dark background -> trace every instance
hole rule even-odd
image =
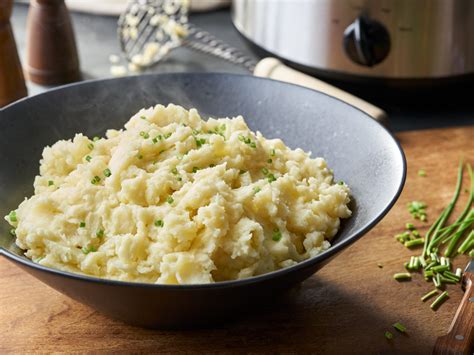
[[[365,83],[357,85],[333,81],[332,83],[341,86],[366,99],[386,110],[390,118],[390,127],[395,131],[410,130],[474,124],[474,81],[472,77],[465,80],[457,80],[447,83],[436,81],[424,83],[422,87],[416,85],[400,89],[390,82],[373,85]],[[110,54],[120,54],[116,31],[116,17],[101,16],[78,13],[73,13],[72,17],[75,30],[83,75],[85,79],[90,79],[110,77],[110,64],[108,58]],[[146,72],[216,72],[249,73],[244,69],[216,58],[184,48],[177,48],[165,60]],[[229,10],[221,10],[212,12],[190,15],[190,21],[251,56],[258,58],[232,25]],[[12,23],[21,59],[24,60],[25,48],[27,6],[17,4],[14,8]],[[29,83],[29,94],[33,95],[48,89]]]

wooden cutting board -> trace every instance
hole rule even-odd
[[[16,353],[69,351],[172,352],[180,351],[206,353],[211,352],[313,352],[333,354],[356,353],[406,353],[429,354],[437,337],[446,333],[463,294],[459,284],[448,287],[450,298],[437,312],[430,310],[429,303],[423,304],[419,298],[434,287],[417,274],[412,282],[398,283],[391,278],[394,273],[404,271],[402,264],[413,254],[392,238],[411,218],[406,209],[407,202],[418,199],[428,203],[428,216],[431,221],[448,202],[454,189],[457,165],[461,157],[474,164],[474,127],[402,132],[398,137],[406,152],[408,163],[408,174],[406,186],[396,206],[376,228],[343,252],[319,272],[301,285],[287,302],[275,308],[264,309],[250,317],[219,327],[189,331],[160,331],[135,328],[107,318],[51,289],[11,264],[4,258],[0,258],[0,354],[11,351]],[[398,320],[408,328],[407,335],[399,334],[390,326]],[[387,341],[383,335],[387,329],[395,335],[393,341]],[[456,258],[456,265],[465,266],[466,258]],[[425,169],[427,177],[417,176],[418,169]],[[467,193],[462,192],[460,206],[467,199]]]

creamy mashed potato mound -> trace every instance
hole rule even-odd
[[[290,266],[320,253],[330,247],[330,240],[337,233],[341,218],[349,218],[349,188],[343,183],[334,183],[332,172],[321,157],[313,159],[301,149],[291,150],[279,139],[265,139],[261,134],[250,131],[242,117],[202,120],[195,109],[188,110],[176,105],[158,106],[140,111],[127,122],[123,130],[108,130],[105,138],[90,138],[78,133],[73,140],[62,140],[44,149],[39,174],[34,181],[35,193],[5,218],[15,229],[17,245],[26,251],[26,256],[42,265],[62,270],[116,280],[166,284],[197,284],[246,278]]]

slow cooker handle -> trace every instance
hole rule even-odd
[[[261,60],[256,66],[254,72],[254,76],[265,77],[291,83],[307,87],[324,93],[339,99],[365,112],[379,122],[385,125],[388,123],[388,117],[385,111],[349,93],[308,75],[304,74],[285,65],[282,62],[275,58],[268,57]]]

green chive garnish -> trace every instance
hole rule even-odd
[[[101,238],[104,236],[104,231],[101,229],[96,232],[96,237]]]
[[[272,159],[268,159],[267,162],[268,163],[270,164],[274,161]]]
[[[103,172],[106,177],[110,177],[112,174],[109,168],[106,168]]]
[[[48,186],[50,186],[54,185],[54,181],[50,180],[48,182]]]
[[[424,239],[422,238],[418,238],[413,240],[407,241],[404,243],[405,247],[409,248],[412,247],[425,244],[424,243]]]
[[[168,197],[167,197],[166,201],[168,204],[172,204],[174,201],[174,199],[170,196]]]
[[[393,334],[391,332],[387,331],[385,331],[384,335],[386,339],[390,340],[393,339]]]
[[[425,170],[420,169],[418,172],[418,175],[422,177],[425,177],[426,175],[426,174]]]
[[[89,143],[87,147],[91,150],[95,149],[94,148],[94,144],[90,143],[90,145]]]
[[[411,280],[411,274],[409,273],[397,273],[393,275],[393,278],[398,281],[406,281]]]
[[[439,292],[435,289],[422,296],[421,299],[421,301],[424,302],[435,295],[439,294],[437,293]]]
[[[175,167],[171,170],[172,174],[176,175],[177,173],[178,175],[178,171],[176,167]]]
[[[271,152],[271,156],[275,156],[276,154],[276,153],[275,149],[272,149]]]
[[[155,226],[159,227],[163,227],[164,225],[164,224],[163,220],[156,220],[154,224],[155,224]]]
[[[85,158],[86,161],[89,162],[90,162],[92,158],[90,157],[92,156],[87,155]]]
[[[16,211],[11,211],[9,214],[9,220],[12,222],[17,222],[17,218]]]
[[[253,190],[255,194],[261,191],[261,188],[259,187],[255,187]]]
[[[406,228],[410,230],[414,230],[415,228],[414,224],[410,223],[406,223]]]
[[[164,139],[169,139],[167,138],[171,137],[172,133],[167,133],[163,135]]]
[[[95,176],[91,181],[91,183],[95,185],[99,183],[101,180],[101,178],[99,176]]]
[[[407,332],[406,331],[406,327],[399,322],[395,322],[397,323],[393,324],[393,327],[397,330],[403,333]]]
[[[274,181],[276,181],[276,177],[272,174],[268,174],[267,179],[270,183]]]
[[[437,310],[439,307],[449,296],[447,291],[444,291],[441,295],[436,298],[434,302],[430,305],[430,308],[434,310]]]
[[[282,236],[281,231],[277,228],[276,227],[273,231],[272,238],[272,240],[277,242],[281,240]]]
[[[12,236],[16,236],[16,231],[13,227],[11,230],[10,228],[10,233]]]
[[[80,228],[85,228],[86,224],[85,222],[80,222],[80,226],[79,224]]]
[[[93,139],[94,142],[98,142],[96,141],[100,140],[100,137],[96,136],[94,136]]]

